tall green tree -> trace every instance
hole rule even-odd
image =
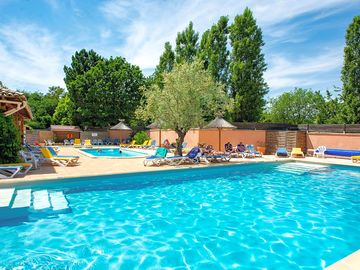
[[[343,116],[346,123],[360,123],[360,16],[355,16],[352,22],[349,26],[347,30],[346,37],[346,44],[344,50],[344,64],[342,70],[342,74],[341,78],[343,83],[343,88],[342,97],[344,101],[344,105]]]
[[[87,72],[97,65],[99,62],[103,61],[103,58],[93,50],[88,50],[83,49],[78,51],[72,56],[72,60],[70,66],[64,66],[64,70],[65,76],[64,80],[67,88],[69,92],[69,96],[75,107],[80,105],[84,106],[83,99],[83,93],[79,91],[76,87],[76,83],[78,79],[78,77],[82,76]],[[82,120],[81,121],[81,116],[76,109],[73,115],[73,120],[74,124],[81,124]]]
[[[199,57],[204,63],[204,67],[210,71],[214,79],[218,82],[220,82],[226,85],[228,81],[229,67],[229,52],[227,48],[228,33],[229,33],[228,23],[229,19],[225,16],[221,16],[218,22],[215,24],[208,30],[203,33],[199,49]]]
[[[177,153],[181,155],[182,151],[182,144],[186,135],[190,128],[197,127],[201,127],[210,113],[213,117],[218,113],[223,111],[227,104],[227,96],[225,93],[223,85],[214,81],[210,73],[203,69],[203,63],[199,61],[195,61],[191,63],[186,62],[176,65],[172,71],[168,73],[164,73],[164,87],[162,88],[155,84],[151,85],[145,92],[144,104],[137,110],[138,117],[148,119],[154,122],[161,123],[162,128],[169,128],[174,130],[178,134],[177,143]]]
[[[283,93],[283,94],[276,98],[271,99],[266,121],[276,123],[299,124],[309,124],[320,123],[325,120],[320,117],[325,107],[325,101],[323,97],[319,91],[313,91],[308,89],[296,88],[292,91]]]
[[[48,92],[44,94],[40,92],[23,92],[27,98],[28,103],[32,110],[33,116],[32,120],[27,121],[27,124],[33,128],[38,129],[43,129],[47,128],[51,125],[52,121],[52,117],[54,113],[59,101],[63,97],[65,90],[62,88],[57,86],[49,87]]]
[[[263,54],[261,50],[264,45],[261,28],[258,27],[250,9],[246,8],[242,15],[236,16],[234,21],[230,28],[230,39],[232,47],[230,62],[230,95],[234,100],[234,105],[233,120],[238,121],[245,121],[252,122],[260,119],[265,103],[264,97],[268,91],[268,87],[264,80],[263,75],[266,69],[266,65]]]
[[[106,127],[117,123],[119,118],[125,119],[125,121],[129,121],[134,116],[135,108],[139,105],[142,95],[140,88],[144,83],[144,77],[139,67],[129,64],[124,58],[116,57],[117,58],[104,59],[83,74],[77,76],[75,80],[71,83],[72,90],[69,94],[73,93],[82,98],[73,100],[76,114],[75,123],[83,127],[87,126]]]
[[[173,69],[175,62],[175,54],[170,43],[166,41],[164,51],[160,58],[159,64],[157,65],[155,69],[154,76],[155,83],[156,83],[162,87],[163,86],[162,79],[162,74],[165,72],[169,72]]]
[[[179,63],[188,62],[192,62],[195,58],[197,54],[198,49],[198,45],[199,33],[194,30],[192,21],[190,22],[188,26],[184,31],[180,32],[177,34],[176,43],[176,62]]]
[[[54,124],[67,125],[72,125],[73,123],[74,105],[70,98],[68,93],[67,93],[60,99],[58,103],[54,113],[52,117],[52,123]]]

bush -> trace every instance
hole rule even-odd
[[[18,153],[21,149],[20,137],[20,133],[17,128],[16,128],[12,117],[5,117],[1,111],[0,114],[0,163],[14,163],[19,161]]]
[[[145,131],[141,131],[137,132],[134,136],[134,140],[135,140],[137,144],[141,144],[145,141],[150,139],[148,135]]]

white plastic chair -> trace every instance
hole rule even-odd
[[[318,146],[316,150],[314,152],[314,156],[319,158],[320,157],[325,158],[325,152],[327,148],[325,147],[327,146]]]

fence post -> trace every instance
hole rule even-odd
[[[346,124],[343,124],[343,133],[346,134]]]

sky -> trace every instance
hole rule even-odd
[[[189,21],[193,21],[195,30],[202,34],[223,15],[229,16],[230,22],[248,6],[253,12],[254,16],[262,30],[265,43],[263,51],[267,65],[267,70],[264,75],[269,87],[269,96],[273,97],[297,87],[309,88],[322,91],[332,90],[334,86],[341,87],[340,75],[343,62],[343,52],[346,29],[355,15],[360,15],[360,0],[325,0],[321,1],[305,0],[280,0],[276,1],[262,0],[144,0],[102,0],[0,0],[0,80],[11,89],[46,92],[49,86],[65,86],[63,69],[64,65],[69,65],[74,52],[83,48],[92,49],[104,57],[121,56],[142,69],[145,75],[151,75],[168,40],[174,46],[177,33],[183,30],[188,25]]]

